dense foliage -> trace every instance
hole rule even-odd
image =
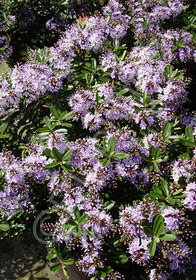
[[[193,3],[180,0],[160,0],[96,1],[3,1],[0,28],[1,59],[9,64],[10,69],[4,72],[0,78],[0,210],[0,237],[23,235],[28,230],[41,242],[47,245],[49,253],[47,259],[51,261],[51,270],[55,271],[62,267],[67,278],[66,266],[73,263],[91,279],[143,279],[158,280],[194,277],[195,262],[194,228],[196,201],[196,121],[195,108],[191,102],[193,98],[194,74],[196,55],[196,10]],[[129,270],[129,276],[124,271],[125,263]]]

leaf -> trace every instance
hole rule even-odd
[[[51,271],[58,271],[60,269],[61,265],[60,261],[59,263],[52,265],[50,268]]]
[[[147,226],[144,226],[143,229],[144,232],[147,236],[152,237],[153,236],[153,232],[151,228]]]
[[[36,60],[41,63],[42,61],[42,60],[38,52],[36,52],[35,55]]]
[[[54,117],[59,120],[59,116],[60,118],[58,111],[52,106],[51,105],[50,110],[51,112]]]
[[[68,279],[69,279],[69,276],[67,271],[63,265],[62,267],[63,273],[65,278]]]
[[[81,235],[81,230],[79,226],[78,225],[76,232],[77,236],[80,237]]]
[[[53,259],[57,257],[57,255],[53,253],[51,253],[47,255],[46,258],[48,260],[49,260]]]
[[[148,162],[152,162],[152,160],[149,156],[148,158],[145,154],[142,154],[142,158],[146,161]]]
[[[78,222],[80,225],[84,223],[88,217],[88,215],[87,214],[83,214],[78,220]]]
[[[116,94],[117,96],[122,95],[130,91],[129,90],[128,88],[125,88],[121,90],[117,93]]]
[[[65,154],[64,153],[63,160],[64,160],[68,159],[72,154],[74,150],[72,149],[68,149]]]
[[[155,152],[155,147],[152,145],[149,150],[150,155],[153,159]]]
[[[61,166],[66,172],[71,173],[75,171],[73,167],[67,164],[64,164],[64,162]]]
[[[176,200],[170,197],[165,200],[171,205],[174,205],[176,201]]]
[[[102,163],[103,168],[104,167],[108,166],[110,162],[110,158],[105,158]]]
[[[160,153],[160,149],[159,149],[155,152],[155,156],[154,157],[156,161],[159,157]]]
[[[149,252],[151,256],[154,256],[156,248],[156,243],[157,243],[155,239],[154,238],[150,244],[149,251]]]
[[[153,220],[154,220],[153,223],[153,232],[155,233],[157,230],[157,226],[158,228],[159,223],[163,222],[163,218],[162,215],[157,213],[157,214],[154,215]]]
[[[171,134],[171,123],[167,122],[169,123],[167,123],[164,125],[162,134],[165,139],[169,137]]]
[[[50,158],[52,157],[52,151],[48,148],[46,148],[43,152],[43,154]]]
[[[192,130],[188,125],[185,129],[185,134],[188,139],[189,140],[194,143],[194,138]]]
[[[165,195],[168,196],[169,194],[168,184],[166,180],[162,180],[161,183],[161,187]]]
[[[156,228],[155,229],[154,233],[158,238],[159,236],[162,232],[164,227],[164,222],[159,222]]]
[[[154,169],[156,172],[159,172],[159,168],[156,162],[153,163]]]
[[[62,162],[63,158],[62,154],[60,153],[56,147],[53,147],[52,152],[52,153],[56,159],[57,161]]]
[[[63,264],[67,265],[71,265],[74,264],[74,259],[70,258],[68,260],[67,258],[64,262],[63,260]]]
[[[93,232],[88,229],[84,229],[85,233],[90,236],[94,236],[94,232]]]
[[[0,230],[3,231],[7,231],[11,228],[10,227],[8,224],[2,223],[4,224],[0,224]]]
[[[123,254],[118,257],[118,258],[121,264],[124,264],[128,262],[128,257],[125,255]]]
[[[0,129],[0,133],[4,133],[6,129],[8,124],[7,123],[3,123],[2,125],[1,123]]]
[[[181,193],[182,193],[183,189],[181,189],[183,188],[179,189],[172,194],[173,195],[175,196]]]
[[[176,236],[173,234],[169,234],[165,233],[167,234],[161,235],[159,237],[160,239],[166,241],[172,241],[176,239]]]
[[[48,116],[45,116],[44,119],[44,121],[48,129],[51,130],[51,125],[50,120]]]
[[[115,158],[122,159],[127,159],[130,155],[129,154],[121,153],[115,153],[113,157]]]
[[[193,142],[187,139],[182,139],[184,138],[180,139],[183,143],[185,146],[194,147],[196,146],[195,142]]]
[[[52,163],[45,165],[45,168],[48,169],[53,168],[59,165],[59,162],[53,161]]]
[[[74,225],[70,227],[66,232],[66,233],[63,234],[66,236],[70,234],[76,229],[77,225]]]
[[[114,151],[116,145],[116,141],[115,137],[111,137],[108,141],[108,152],[111,153]]]

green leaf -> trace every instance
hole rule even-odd
[[[48,169],[53,168],[59,165],[59,164],[60,163],[55,161],[51,163],[46,165],[45,168]]]
[[[171,205],[174,205],[176,201],[176,200],[170,197],[165,200]]]
[[[125,255],[123,254],[118,257],[118,258],[121,264],[124,264],[128,262],[128,257]]]
[[[163,128],[163,130],[162,134],[165,139],[169,137],[171,134],[171,124],[170,123],[166,123]]]
[[[36,60],[41,63],[42,61],[42,60],[38,52],[36,52],[35,55]]]
[[[44,119],[45,125],[46,123],[47,128],[51,130],[51,125],[50,120],[48,116],[45,116]]]
[[[168,184],[166,180],[162,180],[161,183],[161,187],[165,195],[168,196],[169,194]]]
[[[65,267],[66,266],[62,266],[63,273],[65,278],[68,279],[69,279],[69,276],[67,271]]]
[[[77,236],[80,237],[81,235],[81,230],[79,226],[78,225],[76,232]]]
[[[166,241],[172,241],[176,239],[176,236],[173,234],[169,234],[165,233],[167,234],[161,235],[159,237],[160,239]]]
[[[130,91],[129,90],[128,88],[125,88],[121,90],[117,93],[116,94],[117,96],[122,95]]]
[[[71,166],[67,164],[63,164],[65,163],[61,164],[61,166],[66,172],[70,173],[74,172],[74,168]]]
[[[10,227],[8,224],[4,223],[1,223],[3,224],[0,224],[0,230],[3,231],[7,231],[11,228]]]
[[[94,232],[90,231],[91,230],[87,229],[84,228],[85,233],[90,236],[94,236]]]
[[[7,123],[3,123],[2,125],[1,123],[0,129],[0,133],[4,133],[6,129],[8,124]]]
[[[56,147],[53,147],[52,152],[52,153],[56,159],[57,161],[62,162],[63,158],[62,154],[60,153]]]
[[[48,148],[46,148],[43,152],[43,154],[50,158],[52,158],[52,151]]]
[[[151,256],[154,256],[156,248],[156,245],[157,243],[155,239],[154,238],[150,244],[149,251],[149,252]]]
[[[50,268],[51,271],[57,271],[61,268],[61,264],[59,261],[59,263],[52,265]]]
[[[154,157],[156,161],[159,157],[160,153],[160,149],[159,149],[155,152],[155,156]]]
[[[102,163],[103,168],[104,167],[108,166],[110,162],[110,158],[105,158]]]
[[[185,146],[194,147],[196,146],[196,143],[191,141],[187,139],[182,139],[184,138],[180,139],[183,143]]]
[[[129,154],[121,153],[116,153],[112,156],[115,158],[122,159],[127,159],[130,155]]]
[[[153,236],[153,232],[151,228],[147,226],[144,226],[143,229],[144,232],[147,236],[152,237]]]
[[[149,150],[150,155],[153,159],[155,152],[155,147],[152,145]]]
[[[159,168],[156,162],[153,163],[154,169],[156,172],[159,172]]]
[[[194,136],[192,130],[188,125],[185,129],[185,134],[188,139],[189,140],[194,143]]]
[[[78,220],[78,222],[80,225],[84,223],[88,217],[88,215],[87,214],[83,214]]]
[[[175,196],[181,193],[182,193],[183,189],[181,189],[183,188],[179,189],[172,194],[173,195]]]
[[[58,111],[52,106],[51,105],[50,110],[51,112],[54,117],[59,120],[59,116],[60,118]]]
[[[54,259],[58,256],[56,254],[52,253],[51,253],[47,255],[46,258],[48,260]]]
[[[153,220],[154,220],[153,223],[153,231],[154,233],[158,231],[157,230],[159,226],[159,224],[163,222],[163,218],[162,215],[157,213],[157,214],[154,215]]]
[[[63,160],[64,160],[68,159],[72,154],[74,150],[72,149],[68,149],[65,154],[64,153]]]
[[[76,229],[77,225],[74,225],[70,227],[66,232],[67,233],[64,233],[65,236],[69,235]]]
[[[74,259],[70,258],[68,259],[67,259],[64,261],[62,262],[66,265],[70,265],[74,264]]]
[[[116,145],[116,141],[115,137],[111,137],[108,141],[108,152],[111,153],[114,151]]]
[[[145,154],[142,154],[143,161],[144,160],[148,162],[152,162],[152,160],[149,156],[148,158]]]
[[[164,222],[159,222],[156,228],[155,229],[154,233],[158,238],[159,236],[162,232],[164,227]]]

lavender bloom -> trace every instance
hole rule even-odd
[[[52,150],[53,147],[57,148],[60,153],[63,154],[67,148],[66,139],[65,141],[65,136],[62,134],[56,133],[52,133],[54,134],[50,134],[49,137],[47,144],[48,148]]]
[[[182,201],[184,206],[189,209],[191,210],[195,210],[196,206],[196,183],[195,182],[187,184],[184,194],[186,195],[186,198]]]

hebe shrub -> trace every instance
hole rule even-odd
[[[182,0],[160,1],[118,1],[112,0],[100,7],[93,6],[92,11],[74,19],[57,34],[60,38],[53,45],[29,50],[26,62],[16,64],[0,78],[0,126],[1,148],[0,161],[1,175],[1,222],[0,226],[2,238],[6,236],[21,234],[30,226],[35,237],[48,247],[52,272],[62,268],[67,278],[66,266],[73,263],[91,279],[161,279],[174,279],[180,275],[185,278],[194,275],[195,249],[189,239],[194,235],[194,219],[196,196],[196,141],[196,117],[193,110],[188,110],[189,98],[188,87],[191,81],[186,72],[187,63],[194,63],[195,55],[194,26],[185,25],[180,28],[177,24],[182,13],[188,21],[193,15]],[[129,277],[121,270],[122,264],[129,264]],[[18,220],[22,226],[14,230],[14,224]]]

